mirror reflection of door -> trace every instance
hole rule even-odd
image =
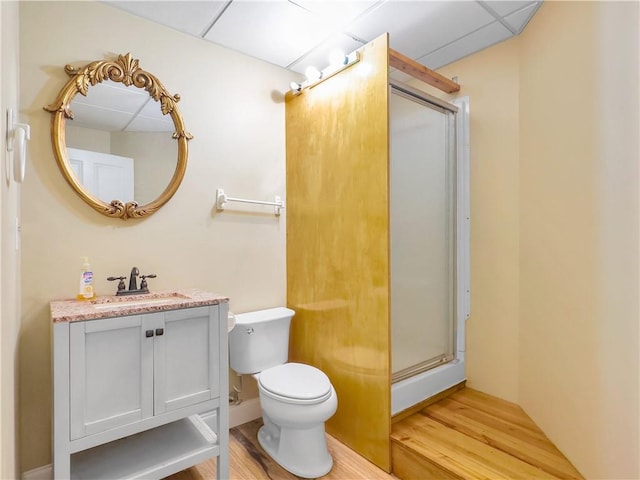
[[[73,165],[76,175],[85,188],[102,201],[109,203],[114,200],[125,202],[134,201],[143,206],[158,197],[170,182],[176,167],[177,157],[177,145],[172,136],[176,128],[170,115],[162,115],[160,105],[143,89],[108,81],[89,87],[87,96],[76,95],[70,105],[74,118],[66,123],[66,142],[69,155],[73,149],[126,158],[130,159],[132,179],[124,181],[124,170],[115,171],[112,161],[109,168],[103,163],[98,172],[100,178],[89,179],[87,172],[79,173],[78,161]],[[117,188],[111,184],[117,181],[124,183]]]
[[[77,178],[82,182],[83,186],[98,198],[106,203],[110,203],[114,198],[124,203],[134,201],[134,162],[132,158],[85,150],[68,148],[69,159]]]

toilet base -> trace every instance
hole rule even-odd
[[[283,468],[296,476],[304,478],[317,478],[326,475],[331,469],[333,465],[333,460],[327,449],[325,436],[324,423],[309,428],[301,429],[278,427],[263,416],[264,424],[258,431],[258,442],[271,458]]]

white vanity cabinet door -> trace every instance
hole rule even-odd
[[[199,403],[215,398],[219,396],[219,308],[200,307],[164,312],[164,330],[161,335],[156,334],[154,355],[155,373],[154,396],[154,411],[156,415]]]
[[[70,324],[70,378],[70,436],[72,440],[138,421],[153,415],[153,374],[154,338],[146,336],[147,331],[153,331],[158,321],[162,322],[162,313],[132,316],[77,322]]]
[[[53,470],[55,479],[159,480],[217,455],[216,479],[229,478],[227,305],[226,298],[205,292],[195,292],[213,302],[197,307],[182,306],[178,309],[96,319],[86,319],[95,312],[93,305],[70,316],[65,310],[69,304],[78,311],[76,302],[52,301],[53,339]],[[215,410],[217,429],[212,430],[197,414]],[[117,316],[119,304],[112,307]]]

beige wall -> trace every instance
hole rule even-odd
[[[18,20],[18,7],[16,2],[0,2],[0,39],[1,57],[0,113],[2,117],[2,139],[0,153],[0,248],[0,312],[0,401],[0,478],[4,479],[17,478],[19,470],[17,443],[19,438],[17,422],[18,402],[18,365],[17,358],[20,323],[20,279],[19,254],[16,243],[16,221],[19,217],[19,195],[20,187],[12,180],[12,154],[7,152],[5,147],[4,134],[6,126],[6,109],[11,107],[17,116],[17,121],[25,121],[18,108],[19,79],[18,72],[19,57]]]
[[[177,145],[171,133],[161,132],[112,132],[111,137],[111,144],[110,153],[133,158],[134,162],[134,199],[140,204],[150,203],[157,198],[164,190],[172,177],[175,170],[177,159]]]
[[[638,3],[545,2],[522,35],[441,69],[446,76],[458,75],[465,94],[471,97],[472,205],[472,315],[467,324],[468,385],[520,403],[585,476],[592,478],[640,478],[638,434],[638,156]],[[113,287],[103,280],[108,275],[127,272],[133,264],[158,274],[154,288],[196,286],[229,294],[233,310],[242,311],[284,303],[284,218],[277,221],[268,215],[213,215],[214,189],[219,186],[238,196],[283,194],[284,180],[284,108],[270,92],[288,85],[289,73],[132,17],[108,7],[92,3],[54,4],[21,3],[21,43],[29,47],[21,51],[21,108],[32,124],[31,164],[23,190],[23,318],[21,350],[21,414],[23,471],[49,462],[50,355],[47,301],[74,294],[80,254],[89,254],[98,278],[98,293],[110,293]],[[188,128],[194,135],[185,182],[172,201],[156,215],[140,222],[121,222],[100,217],[76,197],[57,171],[48,138],[49,116],[41,107],[52,100],[66,79],[61,66],[130,51],[173,92],[182,94],[180,105]],[[15,362],[7,359],[3,287],[2,370],[2,422],[8,421],[4,391]],[[48,18],[70,18],[78,43],[69,35],[52,35]],[[2,473],[13,463],[4,446],[15,438],[2,424]],[[2,210],[3,270],[9,220]],[[108,38],[97,31],[123,32]]]
[[[440,73],[448,77],[457,76],[461,87],[460,96],[468,96],[470,100],[471,232],[471,315],[466,324],[466,367],[469,386],[514,402],[518,401],[519,275],[519,133],[518,129],[519,107],[519,38],[514,38],[441,69]]]
[[[609,2],[545,3],[521,37],[520,154],[520,288],[520,404],[587,478],[640,478],[639,445],[638,278],[638,134],[640,127],[638,116],[639,4]]]
[[[466,324],[466,366],[468,386],[514,402],[518,402],[519,270],[519,74],[520,53],[519,38],[514,38],[442,68],[439,72],[449,78],[456,77],[462,89],[457,96],[468,96],[470,100],[471,234],[471,315]],[[442,98],[453,99],[457,95],[447,95],[421,82],[413,80],[409,84]],[[496,338],[500,339],[496,349]]]
[[[545,2],[522,35],[440,69],[446,77],[459,76],[463,95],[470,96],[471,121],[472,313],[467,325],[467,385],[519,403],[587,478],[640,478],[639,412],[638,251],[639,190],[638,186],[639,126],[638,114],[639,4],[635,2]]]
[[[65,127],[66,143],[68,147],[103,153],[111,153],[111,136],[110,132],[88,128],[81,127],[77,127],[72,124],[67,124]]]
[[[23,322],[20,347],[21,371],[21,450],[23,471],[50,463],[51,354],[48,303],[51,299],[70,297],[76,293],[80,255],[89,255],[94,270],[98,295],[111,294],[117,286],[105,280],[108,275],[127,274],[135,264],[144,273],[156,273],[159,277],[150,281],[151,289],[195,287],[223,293],[231,298],[231,309],[239,312],[285,304],[285,215],[276,218],[268,207],[247,208],[230,204],[226,213],[215,214],[215,188],[223,188],[232,196],[267,199],[284,194],[284,104],[280,94],[292,80],[292,73],[137,18],[104,4],[89,2],[20,2],[21,79],[21,106],[32,125],[30,172],[23,187]],[[187,129],[194,135],[184,182],[172,200],[151,218],[140,221],[108,219],[91,210],[66,184],[55,163],[49,138],[50,115],[41,108],[53,101],[67,78],[62,68],[69,62],[79,65],[114,54],[131,52],[143,67],[157,76],[171,93],[180,93],[180,107]],[[50,20],[65,19],[63,26],[74,26],[68,32],[53,28]],[[232,212],[245,209],[244,215]]]

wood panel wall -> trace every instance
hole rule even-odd
[[[388,151],[388,37],[384,35],[361,49],[361,58],[358,63],[296,96],[288,95],[286,104],[287,200],[287,285],[288,306],[296,311],[291,330],[290,360],[315,365],[328,375],[338,395],[338,411],[327,423],[328,432],[386,471],[390,471],[390,370]]]

